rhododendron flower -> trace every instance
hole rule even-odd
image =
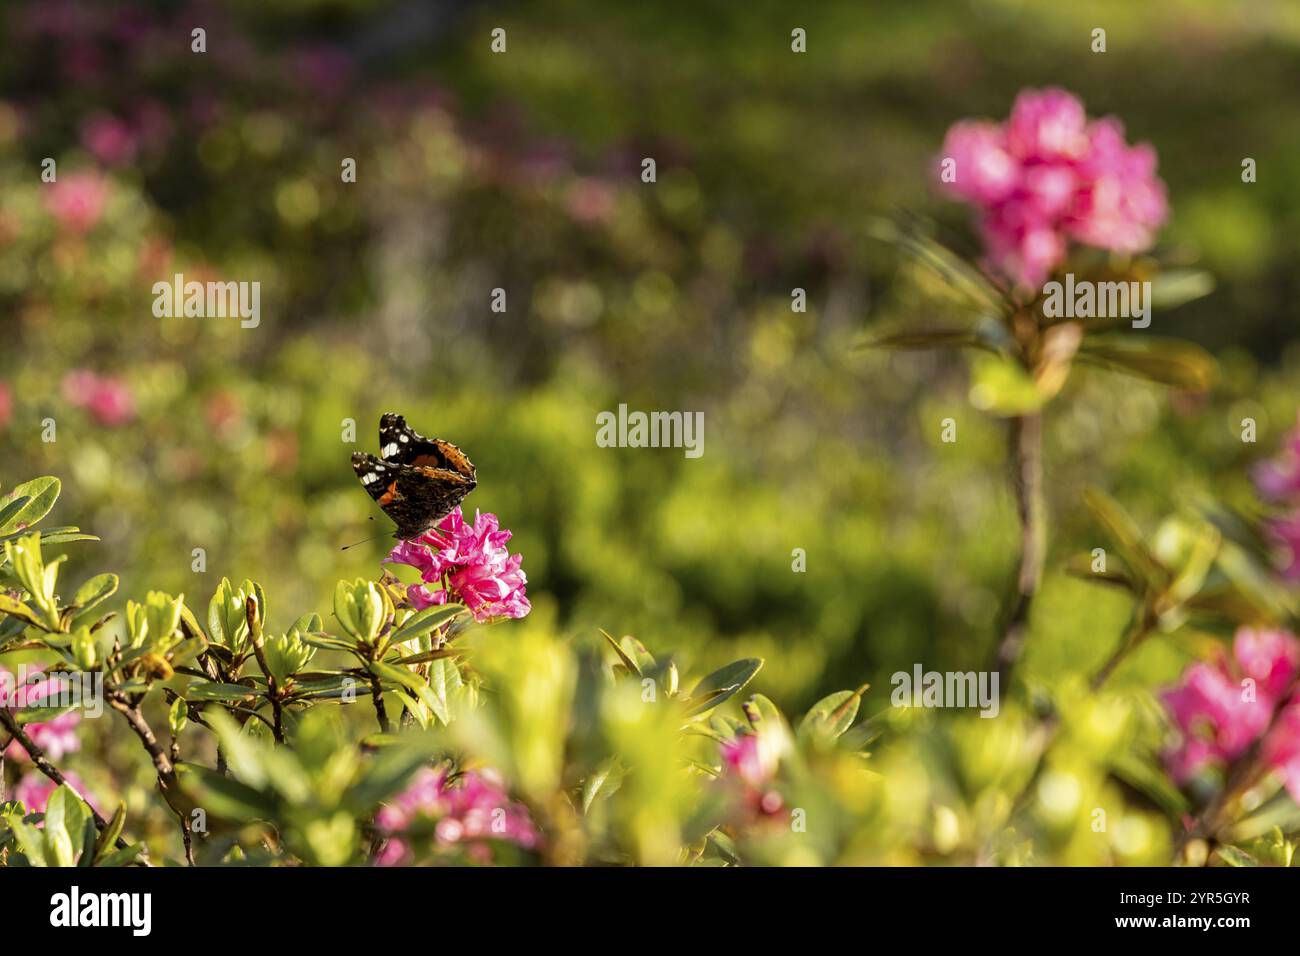
[[[1277,456],[1258,463],[1251,469],[1251,477],[1261,497],[1272,502],[1284,502],[1293,506],[1300,506],[1300,426],[1290,432]],[[1288,513],[1264,520],[1265,529],[1280,551],[1278,563],[1281,577],[1288,582],[1300,581],[1300,510],[1293,510]]]
[[[29,813],[45,813],[49,799],[57,788],[57,784],[40,773],[30,772],[22,777],[14,788],[14,798],[21,802]],[[76,793],[86,800],[89,805],[98,812],[98,807],[88,794],[82,780],[73,772],[64,772],[63,777]]]
[[[4,429],[9,423],[12,416],[13,402],[12,391],[9,385],[5,381],[0,381],[0,429]]]
[[[511,531],[500,529],[497,515],[476,513],[474,525],[465,524],[459,505],[432,529],[417,539],[402,542],[392,549],[385,562],[407,565],[418,570],[423,584],[408,586],[407,598],[416,609],[443,604],[453,599],[463,602],[481,623],[500,617],[521,618],[529,613],[531,606],[526,596],[526,574],[521,570],[522,555],[509,553],[507,545],[512,536]]]
[[[468,771],[451,781],[446,769],[424,768],[415,775],[410,784],[389,803],[380,808],[375,818],[376,829],[390,839],[375,858],[376,865],[399,865],[412,859],[410,833],[421,824],[432,825],[435,844],[442,849],[464,848],[470,856],[480,862],[491,862],[491,850],[485,841],[502,840],[527,849],[540,846],[540,836],[525,805],[510,800],[499,777],[491,771]]]
[[[80,132],[81,142],[100,162],[110,165],[125,165],[134,160],[136,153],[136,138],[127,124],[117,117],[107,113],[100,112],[88,117],[81,125]]]
[[[1180,734],[1178,744],[1166,754],[1166,761],[1175,779],[1182,782],[1208,767],[1229,763],[1243,755],[1268,729],[1274,712],[1300,671],[1300,641],[1285,631],[1240,628],[1234,640],[1233,661],[1198,662],[1187,669],[1179,685],[1163,695],[1163,701]],[[1300,757],[1300,739],[1295,735],[1296,721],[1292,714],[1300,705],[1291,703],[1265,743],[1264,753],[1269,765],[1281,771],[1292,794],[1300,793]]]
[[[939,163],[940,172],[951,168],[951,176],[941,175],[943,189],[980,209],[979,229],[990,265],[1015,282],[1037,286],[1066,258],[1070,240],[1118,252],[1133,253],[1149,247],[1168,214],[1164,186],[1156,174],[1156,155],[1149,145],[1128,146],[1121,123],[1112,117],[1089,122],[1081,102],[1065,90],[1022,90],[1006,123],[959,121],[948,130]]]
[[[26,724],[23,729],[35,744],[52,760],[57,761],[66,754],[80,750],[80,741],[75,733],[82,715],[74,708],[49,721]],[[12,710],[42,706],[51,695],[66,691],[66,684],[54,678],[42,677],[19,684],[10,672],[0,667],[0,707]],[[23,746],[14,740],[6,747],[5,756],[23,760],[29,759],[29,755]]]
[[[723,781],[732,781],[739,785],[742,802],[748,814],[759,816],[769,816],[778,812],[785,805],[781,794],[771,786],[778,770],[781,757],[787,742],[784,734],[759,732],[755,733],[740,733],[731,740],[719,744],[725,773]]]
[[[62,388],[65,398],[74,406],[85,409],[102,425],[109,427],[118,427],[131,421],[135,414],[134,398],[128,386],[120,379],[98,375],[91,370],[81,369],[69,372],[63,379]]]
[[[75,234],[84,234],[94,227],[100,219],[106,205],[109,189],[107,180],[96,172],[81,171],[67,174],[50,185],[46,197],[47,207],[64,229]]]
[[[1281,501],[1300,498],[1300,419],[1297,427],[1287,435],[1282,448],[1275,457],[1257,463],[1251,470],[1251,477],[1260,495],[1270,501]]]

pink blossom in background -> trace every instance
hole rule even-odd
[[[74,406],[88,411],[99,424],[109,427],[119,427],[131,421],[135,415],[135,404],[131,390],[121,379],[109,376],[101,376],[91,370],[79,369],[67,372],[62,383],[63,396]]]
[[[1300,581],[1300,424],[1285,437],[1282,449],[1272,458],[1256,463],[1251,470],[1251,477],[1260,496],[1267,501],[1289,506],[1291,510],[1265,519],[1263,523],[1266,532],[1278,549],[1278,569],[1283,580],[1292,583]]]
[[[1266,765],[1278,772],[1292,800],[1300,805],[1300,703],[1291,703],[1280,715],[1274,728],[1265,741],[1262,751],[1262,757]]]
[[[470,608],[478,622],[485,622],[497,618],[523,618],[532,608],[526,596],[526,576],[521,567],[522,555],[509,553],[507,545],[513,532],[500,529],[497,515],[476,513],[474,525],[466,524],[459,506],[418,539],[400,542],[384,561],[409,566],[419,571],[423,584],[408,586],[407,598],[417,610],[446,603],[455,598]],[[447,587],[442,586],[445,575]]]
[[[477,862],[491,862],[491,851],[484,841],[501,840],[531,850],[540,845],[541,838],[525,805],[510,800],[498,775],[491,771],[467,771],[451,782],[445,769],[436,770],[426,767],[418,772],[407,787],[379,810],[375,818],[376,829],[390,838],[375,858],[376,865],[392,866],[409,862],[413,855],[406,834],[419,823],[432,824],[435,843],[445,849],[462,848]]]
[[[989,265],[1015,282],[1037,287],[1066,258],[1070,241],[1124,253],[1134,253],[1149,247],[1168,214],[1164,185],[1156,174],[1156,152],[1148,145],[1128,146],[1121,123],[1113,118],[1089,121],[1079,99],[1060,89],[1022,90],[1006,123],[959,121],[948,130],[937,168],[943,173],[945,159],[954,161],[952,181],[940,183],[948,193],[979,208],[979,227]]]
[[[108,180],[96,172],[80,171],[66,174],[48,186],[46,194],[46,206],[66,231],[78,235],[88,232],[100,221],[105,208],[109,190]]]
[[[1268,729],[1274,713],[1300,672],[1300,642],[1287,631],[1242,628],[1235,635],[1232,661],[1198,662],[1187,668],[1178,686],[1164,693],[1161,697],[1180,736],[1176,745],[1165,754],[1166,763],[1176,781],[1183,782],[1208,767],[1221,767],[1241,757]],[[1300,703],[1288,702],[1261,750],[1267,765],[1280,772],[1289,791],[1300,800]],[[1254,680],[1254,700],[1247,699],[1243,679]]]
[[[45,813],[49,799],[57,788],[56,784],[42,774],[33,770],[22,777],[14,788],[14,798],[21,802],[29,813]],[[79,776],[72,772],[63,772],[63,776],[72,789],[85,800],[98,813],[99,808],[89,794]]]
[[[784,801],[779,791],[772,786],[776,776],[785,742],[784,735],[760,732],[756,733],[739,733],[733,739],[721,743],[720,748],[724,772],[723,779],[737,784],[745,816],[757,817],[774,815],[784,807]]]
[[[127,124],[116,116],[101,111],[86,118],[80,126],[80,138],[83,146],[102,163],[115,166],[128,164],[134,160],[137,150],[136,137]]]
[[[33,743],[44,751],[51,760],[57,761],[65,755],[80,750],[80,742],[75,731],[81,720],[81,714],[74,708],[50,721],[26,724],[23,728]],[[19,684],[13,674],[0,666],[0,707],[12,710],[41,706],[48,697],[66,689],[65,685],[51,678],[28,679],[25,684]],[[16,740],[10,742],[4,753],[5,756],[24,761],[30,759],[27,751]]]
[[[773,752],[771,747],[764,747],[760,735],[752,733],[741,733],[731,740],[720,744],[724,766],[736,774],[747,784],[754,786],[762,786],[772,779],[776,772],[779,759],[779,754]]]
[[[1257,463],[1251,470],[1251,476],[1257,490],[1262,497],[1270,501],[1284,501],[1288,499],[1300,499],[1300,418],[1297,427],[1287,434],[1281,449],[1275,457]]]
[[[12,417],[13,403],[13,399],[12,390],[6,381],[0,381],[0,430],[7,427]]]

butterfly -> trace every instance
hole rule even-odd
[[[352,454],[352,465],[364,488],[397,525],[395,537],[406,540],[420,536],[453,510],[476,486],[475,467],[458,447],[440,439],[424,437],[409,427],[402,415],[387,413],[381,417],[379,433],[381,458],[359,452]]]

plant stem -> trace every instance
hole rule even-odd
[[[39,746],[30,738],[7,710],[0,708],[0,723],[17,742],[23,747],[38,770],[57,785],[66,786],[76,794],[76,788],[72,786]],[[82,794],[78,793],[79,797],[89,808],[97,830],[102,831],[108,826],[107,822],[89,803]],[[129,846],[124,839],[119,837],[115,844],[120,849],[125,849]]]
[[[158,740],[142,714],[139,704],[131,702],[126,695],[116,688],[106,689],[106,695],[111,707],[121,713],[148,753],[156,770],[160,783],[166,788],[174,782],[175,774],[171,760],[166,750]]]
[[[1020,530],[1020,559],[1013,601],[1002,638],[997,650],[996,667],[1004,686],[1021,655],[1027,634],[1031,605],[1042,579],[1046,538],[1045,521],[1045,508],[1042,485],[1042,418],[1040,412],[1011,418],[1010,425],[1011,482],[1016,501]]]
[[[382,732],[389,734],[392,730],[392,725],[387,714],[383,698],[382,686],[379,676],[371,675],[372,698],[378,721]]]

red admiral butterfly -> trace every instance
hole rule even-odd
[[[388,413],[381,416],[379,436],[382,459],[360,452],[352,454],[352,464],[363,486],[397,526],[395,538],[408,539],[420,536],[453,510],[476,486],[475,467],[456,445],[437,439],[427,438],[409,428],[401,415]]]

